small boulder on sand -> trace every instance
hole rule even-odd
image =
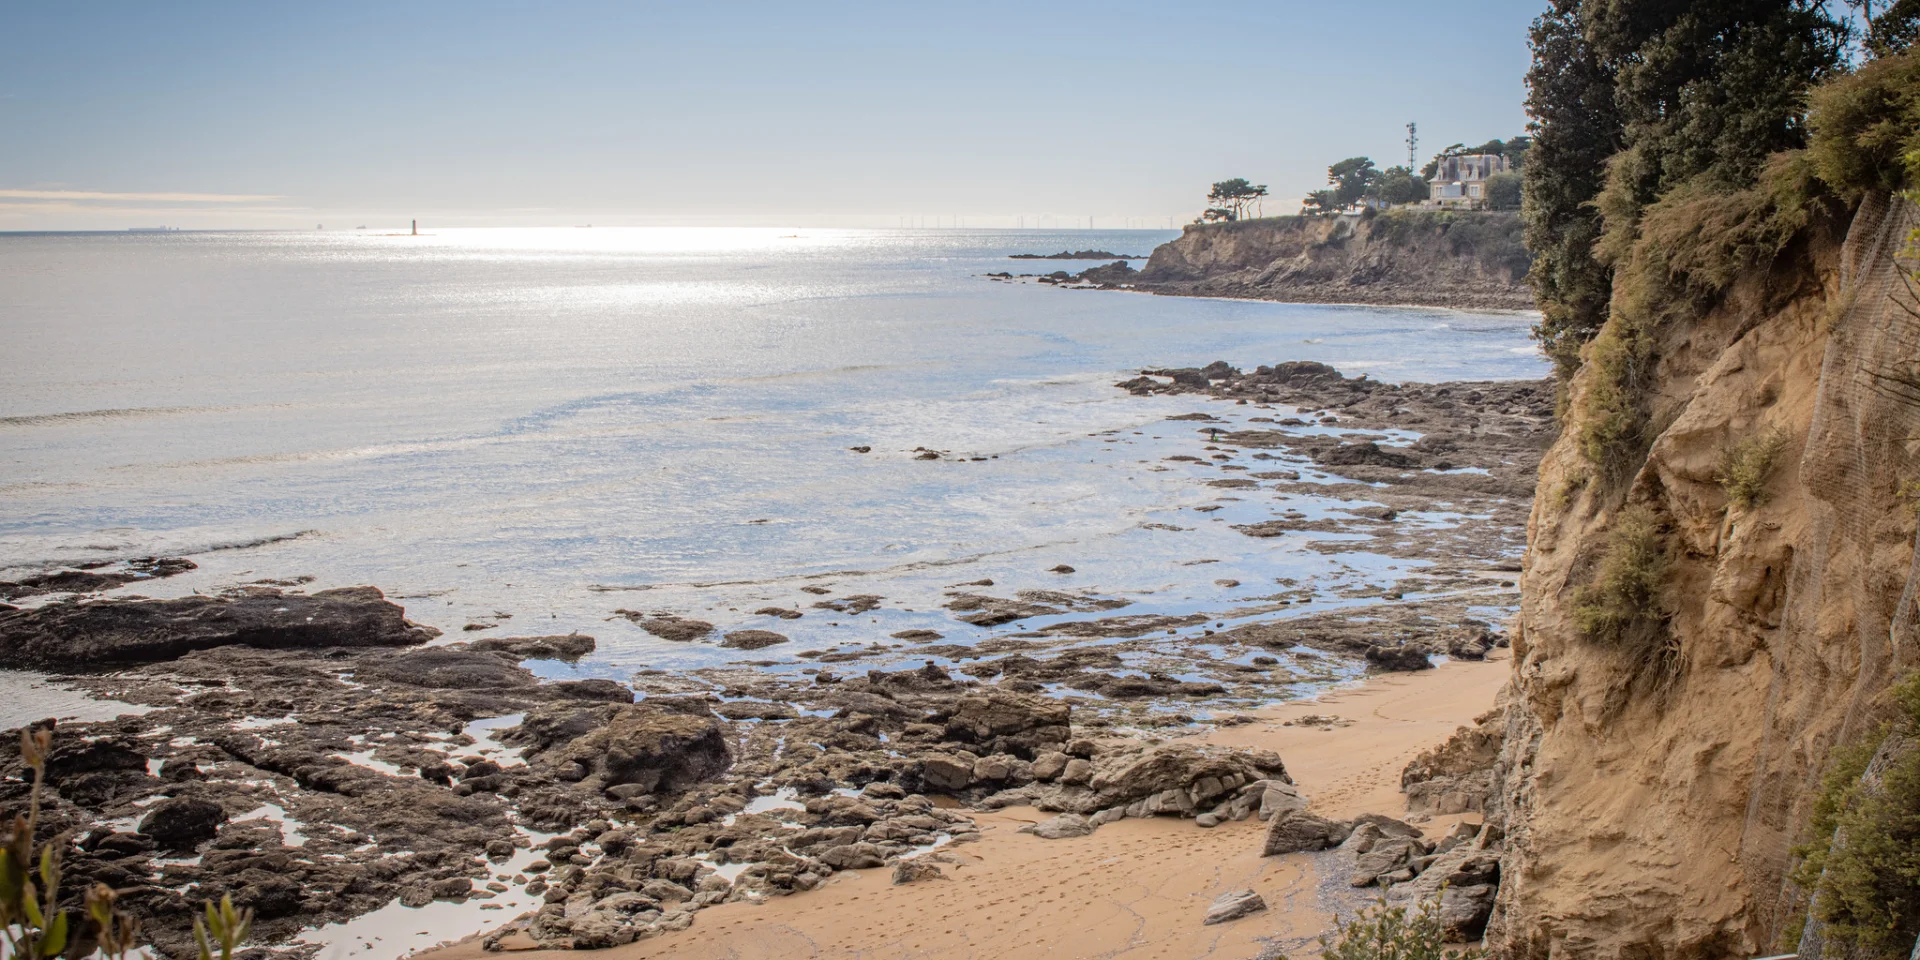
[[[938,866],[915,859],[899,861],[894,868],[892,882],[896,885],[946,878]]]
[[[1262,856],[1273,856],[1298,852],[1323,850],[1338,845],[1346,839],[1352,829],[1351,824],[1331,820],[1301,811],[1293,811],[1273,817],[1263,848]]]
[[[1030,833],[1043,839],[1058,839],[1088,836],[1094,828],[1085,817],[1076,814],[1066,813],[1029,826],[1020,828],[1020,832]]]
[[[1205,926],[1228,922],[1267,910],[1268,906],[1256,892],[1250,889],[1243,889],[1226,893],[1215,899],[1208,909],[1204,922]]]

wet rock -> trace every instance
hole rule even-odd
[[[1326,466],[1344,466],[1363,465],[1410,469],[1417,468],[1420,464],[1416,457],[1400,452],[1380,447],[1374,442],[1369,441],[1355,444],[1344,444],[1318,452],[1313,456],[1316,462]]]
[[[1206,914],[1203,923],[1209,925],[1230,922],[1268,909],[1267,903],[1251,888],[1224,893],[1213,901]]]
[[[749,629],[730,632],[719,645],[724,648],[750,650],[756,650],[788,642],[788,638],[781,634],[765,630]]]
[[[197,564],[184,558],[164,557],[147,557],[127,561],[123,569],[104,573],[94,569],[70,569],[29,576],[14,582],[0,581],[0,599],[12,600],[52,593],[90,593],[116,588],[136,581],[164,578],[197,569]]]
[[[1430,669],[1434,666],[1424,652],[1410,645],[1392,646],[1372,645],[1367,649],[1365,656],[1371,669],[1388,672],[1399,671],[1416,671]]]
[[[971,594],[962,594],[953,598],[945,605],[948,610],[961,614],[957,619],[968,624],[986,627],[997,626],[1033,617],[1058,615],[1067,612],[1063,608],[1030,601],[998,598]]]
[[[1076,569],[1070,565],[1062,563],[1050,568],[1048,572],[1059,574],[1070,574],[1076,572]]]
[[[705,638],[713,631],[714,625],[708,622],[669,615],[650,616],[640,612],[622,609],[614,613],[635,623],[651,635],[674,642],[691,642]]]
[[[676,792],[722,773],[733,760],[721,726],[715,719],[666,712],[647,703],[614,706],[604,725],[583,734],[547,756],[550,764],[576,763],[588,771],[591,784],[602,789],[628,785],[643,793]]]
[[[127,738],[110,736],[89,740],[56,736],[46,762],[46,775],[49,783],[57,787],[85,774],[112,773],[145,775],[148,759],[138,748],[135,742]],[[23,766],[19,772],[24,778],[28,774]]]
[[[266,588],[238,597],[194,596],[169,600],[113,600],[51,603],[37,608],[0,612],[0,667],[33,668],[91,667],[103,664],[173,660],[190,652],[234,644],[271,649],[402,647],[426,642],[434,633],[405,621],[403,608],[388,602],[376,587],[355,587],[321,591],[309,595],[285,594]]]
[[[467,648],[474,651],[503,653],[518,659],[553,659],[573,662],[596,650],[596,641],[594,637],[576,633],[567,635],[500,638],[486,638],[466,644]]]
[[[374,667],[369,671],[387,679],[419,687],[466,690],[496,690],[534,687],[538,682],[531,672],[495,654],[441,647],[408,652]]]
[[[1446,638],[1445,651],[1448,656],[1458,659],[1478,661],[1484,660],[1489,651],[1496,648],[1500,639],[1498,635],[1481,626],[1467,626],[1453,632]]]
[[[783,703],[762,701],[744,701],[727,701],[714,705],[713,709],[716,714],[729,720],[739,721],[748,720],[789,720],[800,716],[793,707]]]
[[[600,678],[591,678],[580,680],[564,680],[545,685],[544,690],[556,699],[600,701],[614,703],[633,703],[635,699],[633,691],[617,681]]]
[[[1337,845],[1346,839],[1352,829],[1351,824],[1332,820],[1301,811],[1294,811],[1274,818],[1271,822],[1263,847],[1262,856],[1273,856],[1299,852],[1323,850]]]
[[[192,797],[176,797],[162,801],[151,808],[138,824],[138,833],[150,838],[160,846],[175,849],[190,849],[215,837],[221,825],[229,818],[221,805],[208,800]]]
[[[943,635],[937,631],[921,629],[911,629],[897,632],[889,635],[893,638],[913,642],[930,642],[942,639]]]
[[[473,893],[472,879],[465,877],[456,877],[435,881],[427,888],[433,899],[440,900],[458,901],[468,899]]]
[[[884,598],[877,595],[865,594],[855,594],[836,600],[815,602],[812,607],[854,615],[864,613],[879,607]]]
[[[1070,710],[1067,704],[1048,698],[993,690],[989,693],[964,695],[955,704],[945,724],[944,738],[950,741],[980,745],[995,753],[1008,753],[1029,760],[1042,750],[1058,750],[1070,737]]]

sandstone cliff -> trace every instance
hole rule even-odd
[[[1397,210],[1365,218],[1276,217],[1220,224],[1188,225],[1180,238],[1156,248],[1142,271],[1107,266],[1091,272],[1087,279],[1159,293],[1312,302],[1414,305],[1500,309],[1532,309],[1534,300],[1525,280],[1530,261],[1522,243],[1518,214]]]
[[[1584,399],[1607,373],[1592,361],[1571,382],[1566,429],[1543,461],[1530,527],[1505,736],[1490,811],[1512,840],[1489,942],[1507,957],[1736,957],[1788,951],[1807,897],[1787,876],[1833,746],[1879,724],[1879,696],[1893,678],[1917,665],[1914,481],[1920,478],[1920,315],[1895,261],[1920,212],[1883,194],[1866,198],[1856,212],[1816,218],[1778,258],[1741,275],[1698,320],[1652,331],[1657,366],[1642,382],[1648,448],[1619,478],[1609,479],[1582,452]],[[1657,528],[1662,564],[1647,629],[1631,642],[1599,643],[1581,613],[1615,531],[1633,510]],[[1750,504],[1725,489],[1726,451],[1770,437],[1780,456]]]

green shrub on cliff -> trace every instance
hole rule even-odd
[[[1412,908],[1379,903],[1361,910],[1351,921],[1341,922],[1336,917],[1334,933],[1320,937],[1321,960],[1484,960],[1488,955],[1484,949],[1448,949],[1445,942],[1445,927],[1440,917],[1437,901],[1425,901]],[[1275,960],[1286,960],[1285,955],[1268,953],[1261,956]]]
[[[1594,581],[1576,593],[1574,611],[1577,626],[1587,641],[1617,646],[1647,634],[1665,623],[1664,586],[1671,563],[1658,516],[1647,506],[1635,504],[1622,508],[1612,521]]]
[[[1809,89],[1838,70],[1848,32],[1846,23],[1822,3],[1632,4],[1553,0],[1530,33],[1535,61],[1527,76],[1535,138],[1524,173],[1528,242],[1536,257],[1532,278],[1543,316],[1534,332],[1564,377],[1580,366],[1580,346],[1596,336],[1610,316],[1612,274],[1635,237],[1641,212],[1677,188],[1734,192],[1750,186],[1773,154],[1805,145],[1804,100]],[[1601,242],[1603,214],[1613,254],[1610,260]]]
[[[1766,501],[1766,485],[1779,456],[1785,450],[1787,435],[1776,429],[1730,442],[1723,448],[1715,478],[1722,487],[1732,505],[1746,509]]]
[[[1920,113],[1920,51],[1913,51],[1864,64],[1858,71],[1817,88],[1810,97],[1809,124],[1813,131],[1810,153],[1819,176],[1846,200],[1857,200],[1866,193],[1897,190],[1920,182]]]
[[[1835,748],[1808,822],[1809,842],[1794,850],[1803,859],[1793,873],[1794,881],[1814,895],[1810,913],[1821,921],[1826,940],[1855,947],[1858,956],[1905,958],[1920,935],[1920,672],[1914,672],[1895,685],[1887,695],[1896,718],[1870,735]],[[1876,754],[1895,744],[1877,778],[1868,776]]]
[[[1659,357],[1658,344],[1662,332],[1671,324],[1692,322],[1716,306],[1742,273],[1773,266],[1819,210],[1823,195],[1804,150],[1776,155],[1753,186],[1729,192],[1704,175],[1675,187],[1650,207],[1636,207],[1631,190],[1644,156],[1632,149],[1613,158],[1607,187],[1597,201],[1607,225],[1599,242],[1601,260],[1613,270],[1611,314],[1584,357],[1594,367],[1576,412],[1582,454],[1615,481],[1624,480],[1643,459],[1653,434],[1646,400]]]

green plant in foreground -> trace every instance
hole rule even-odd
[[[1730,504],[1744,509],[1764,503],[1767,497],[1765,487],[1779,456],[1786,448],[1787,438],[1783,431],[1776,429],[1728,443],[1722,450],[1715,478],[1727,495]]]
[[[1429,899],[1410,909],[1381,902],[1363,910],[1351,921],[1337,924],[1333,936],[1321,936],[1322,960],[1483,960],[1488,954],[1482,949],[1445,949],[1445,929],[1438,915],[1438,901]]]
[[[1795,850],[1804,858],[1794,873],[1795,881],[1815,895],[1812,913],[1822,921],[1827,940],[1854,946],[1863,957],[1906,958],[1920,932],[1920,670],[1896,683],[1887,694],[1897,718],[1871,735],[1835,748],[1808,824],[1810,841]],[[1896,744],[1874,784],[1867,776],[1875,755],[1890,742]]]
[[[39,823],[46,758],[51,748],[51,730],[31,729],[21,732],[21,756],[34,777],[27,814],[15,816],[0,856],[0,925],[10,957],[28,960],[56,957],[66,949],[70,933],[69,915],[57,907],[60,872],[59,856],[53,844],[37,848],[33,839]]]
[[[139,922],[116,907],[117,893],[103,884],[95,884],[85,894],[85,916],[77,920],[58,906],[63,838],[36,846],[48,757],[51,753],[52,730],[30,727],[21,733],[20,753],[33,778],[27,814],[15,816],[0,844],[0,953],[11,960],[49,960],[81,945],[79,924],[91,923],[90,933],[99,952],[112,960],[123,960],[139,948]],[[217,906],[210,902],[205,905],[205,919],[195,918],[194,925],[201,960],[222,960],[232,960],[233,953],[246,937],[254,917],[251,909],[237,910],[226,895]]]
[[[251,908],[241,911],[234,908],[230,896],[224,896],[217,908],[212,902],[205,903],[205,919],[195,917],[194,927],[200,960],[213,960],[217,945],[219,960],[231,960],[236,947],[243,942],[251,926],[253,915]]]

